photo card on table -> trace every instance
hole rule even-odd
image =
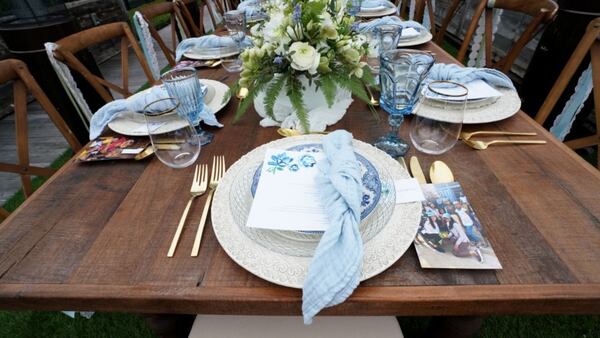
[[[484,229],[458,182],[438,184],[429,184],[421,186],[425,199],[418,232],[414,243],[422,268],[463,269],[503,269],[488,240]]]

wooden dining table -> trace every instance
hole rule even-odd
[[[191,209],[177,250],[172,258],[166,257],[169,246],[189,195],[194,168],[173,169],[153,158],[143,161],[113,161],[86,163],[70,160],[0,226],[0,309],[115,311],[145,313],[301,315],[302,291],[276,285],[256,277],[235,263],[220,246],[209,222],[206,226],[199,256],[191,258],[190,253],[206,196],[196,199]],[[519,112],[506,120],[482,125],[464,125],[465,131],[492,130],[536,132],[546,145],[493,146],[483,151],[473,150],[461,142],[444,155],[430,156],[411,149],[407,156],[418,155],[425,169],[435,160],[442,160],[448,164],[472,204],[503,267],[497,270],[422,269],[413,246],[396,262],[378,275],[362,282],[349,299],[337,306],[326,309],[320,315],[481,316],[500,314],[600,314],[600,172],[538,125],[525,113]],[[232,121],[239,101],[235,98],[216,116],[225,125],[221,128],[206,128],[215,134],[213,142],[202,148],[197,163],[210,164],[214,155],[224,155],[228,166],[256,147],[280,137],[274,128],[262,128],[252,107],[236,124]],[[328,129],[348,129],[356,139],[371,143],[387,130],[386,115],[380,108],[377,120],[364,103],[356,100],[342,120]],[[198,76],[232,84],[238,77],[221,69],[201,69]],[[419,47],[434,52],[438,62],[455,62],[453,58],[432,42]],[[407,140],[411,119],[407,117],[400,134]]]

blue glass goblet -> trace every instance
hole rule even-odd
[[[405,155],[409,148],[409,144],[398,136],[399,129],[404,119],[404,115],[410,115],[418,98],[420,85],[433,65],[435,60],[430,52],[405,49],[397,49],[383,52],[380,58],[380,80],[381,90],[380,103],[382,108],[390,114],[388,119],[390,130],[387,134],[377,139],[374,145],[394,158]]]

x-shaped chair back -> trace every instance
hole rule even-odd
[[[31,175],[40,176],[50,176],[55,172],[53,169],[34,166],[30,166],[29,157],[28,126],[27,107],[27,99],[28,93],[31,93],[48,115],[59,131],[60,131],[74,151],[81,149],[81,145],[53,105],[28,70],[27,66],[22,61],[14,59],[7,59],[0,62],[0,83],[3,84],[12,81],[13,83],[14,108],[16,132],[16,143],[18,163],[0,163],[0,171],[14,173],[20,175],[24,194],[26,198],[31,195],[33,191],[31,179]],[[8,212],[4,209],[0,207],[0,219],[4,218],[8,216]]]

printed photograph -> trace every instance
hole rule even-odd
[[[430,184],[421,186],[426,199],[423,203],[423,210],[418,232],[415,241],[415,245],[422,268],[476,269],[502,269],[501,265],[486,237],[485,231],[458,182],[443,184]]]

